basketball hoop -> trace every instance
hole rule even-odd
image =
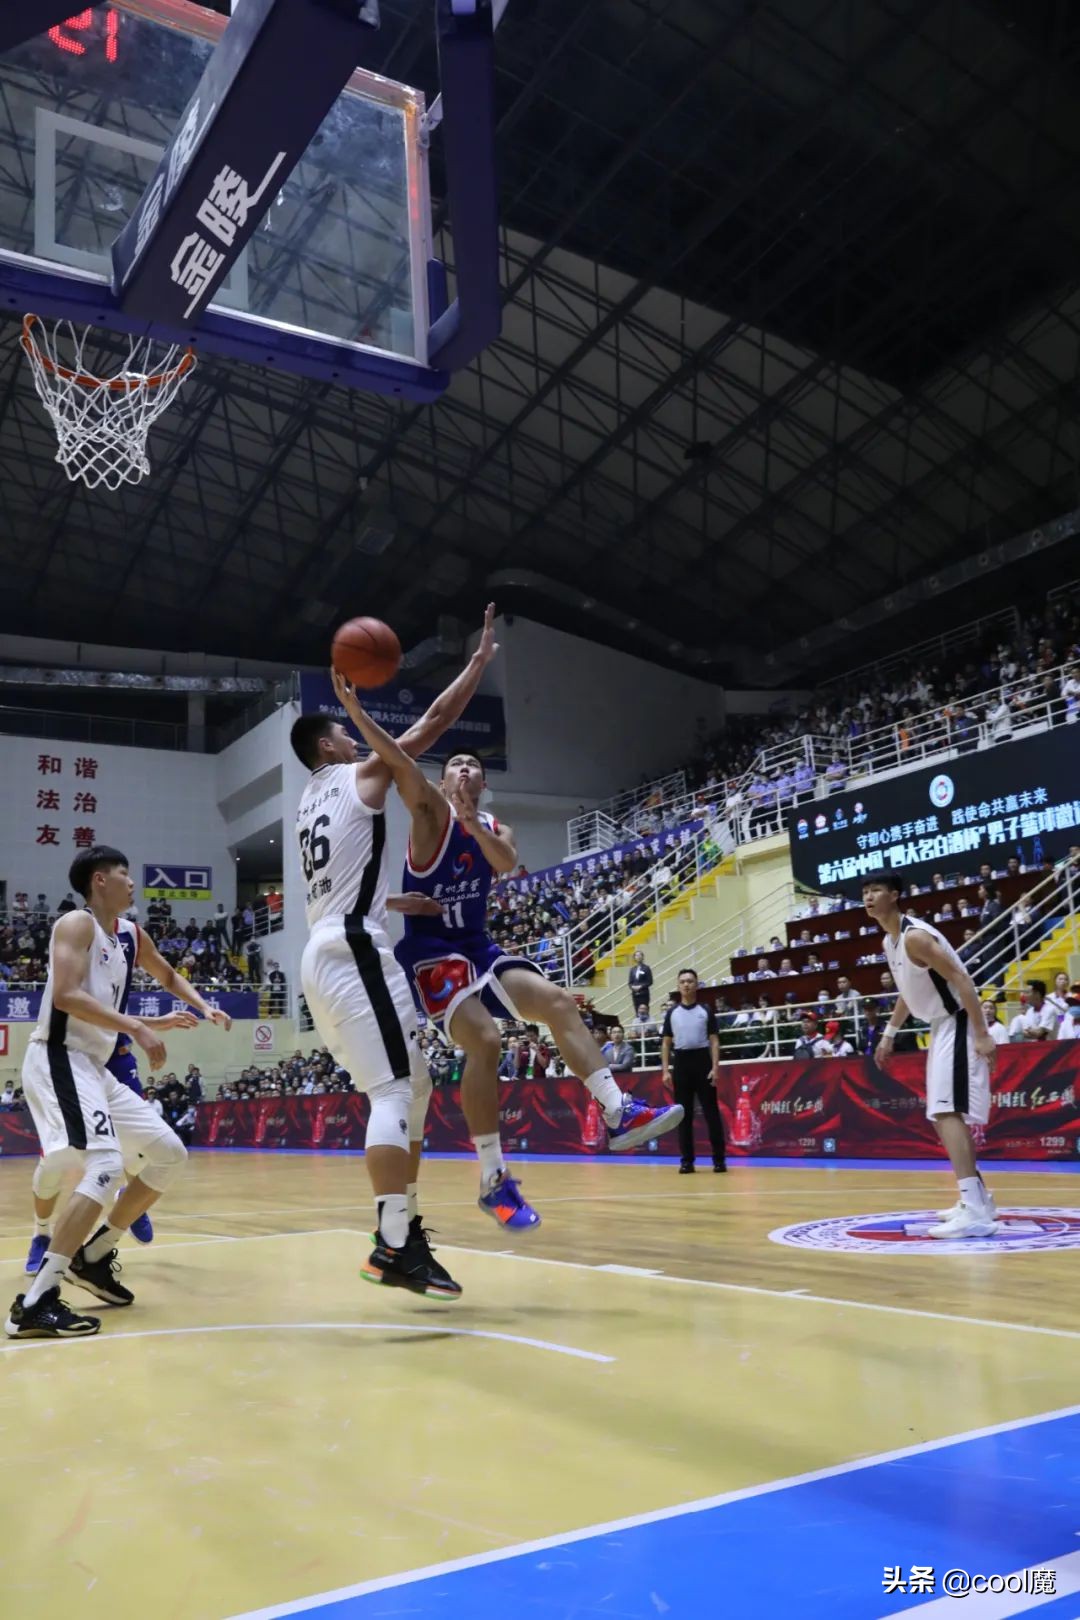
[[[50,329],[33,313],[23,318],[21,345],[30,361],[36,390],[56,429],[59,445],[56,458],[72,481],[80,478],[88,488],[119,489],[125,482],[137,483],[151,471],[146,448],[149,428],[170,405],[196,363],[193,349],[170,345],[156,362],[153,339],[129,338],[126,364],[112,377],[98,377],[83,360],[94,328],[79,330],[68,320],[57,321]],[[58,357],[61,344],[71,354],[66,364]]]

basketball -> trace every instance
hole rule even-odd
[[[355,687],[361,689],[375,689],[390,681],[399,669],[402,655],[400,643],[396,634],[388,625],[372,617],[356,617],[341,625],[335,634],[332,646],[332,666]]]

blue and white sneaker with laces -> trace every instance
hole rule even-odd
[[[684,1111],[682,1105],[676,1104],[654,1108],[626,1094],[622,1114],[617,1126],[608,1125],[609,1146],[612,1152],[626,1151],[655,1138],[678,1126],[683,1121]]]
[[[36,1234],[31,1241],[25,1265],[25,1274],[30,1275],[36,1275],[48,1250],[51,1239],[48,1234]]]

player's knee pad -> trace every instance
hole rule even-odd
[[[144,1184],[159,1193],[163,1193],[183,1169],[188,1159],[187,1149],[175,1132],[169,1130],[155,1137],[142,1148],[144,1159],[139,1175]]]
[[[83,1174],[75,1190],[76,1195],[81,1195],[102,1206],[111,1205],[113,1197],[123,1177],[123,1163],[119,1149],[104,1149],[85,1155],[83,1161]]]
[[[410,1143],[422,1142],[424,1136],[427,1112],[433,1088],[430,1072],[425,1057],[416,1045],[412,1052],[410,1085],[411,1095],[408,1119]]]
[[[60,1192],[65,1171],[71,1167],[81,1165],[83,1156],[80,1151],[69,1147],[55,1152],[40,1158],[34,1172],[32,1183],[34,1195],[45,1202],[54,1199]]]
[[[411,1083],[409,1079],[394,1079],[376,1084],[368,1088],[370,1111],[366,1135],[366,1148],[385,1147],[397,1147],[407,1151],[409,1143],[409,1124],[411,1100]]]

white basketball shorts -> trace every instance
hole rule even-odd
[[[986,1060],[976,1054],[968,1014],[962,1010],[956,1014],[943,1017],[932,1024],[928,1051],[926,1076],[927,1096],[926,1113],[930,1118],[947,1113],[960,1113],[970,1122],[984,1124],[988,1123],[990,1108],[990,1072]]]
[[[418,1046],[416,1011],[405,973],[396,961],[388,935],[361,919],[335,917],[317,922],[303,954],[300,973],[303,992],[317,1031],[338,1064],[348,1072],[356,1088],[365,1090],[393,1079],[411,1079]]]
[[[22,1069],[23,1090],[45,1157],[68,1149],[90,1153],[119,1146],[129,1174],[137,1169],[139,1157],[157,1139],[173,1135],[170,1127],[152,1107],[89,1055],[39,1041],[29,1042]]]

